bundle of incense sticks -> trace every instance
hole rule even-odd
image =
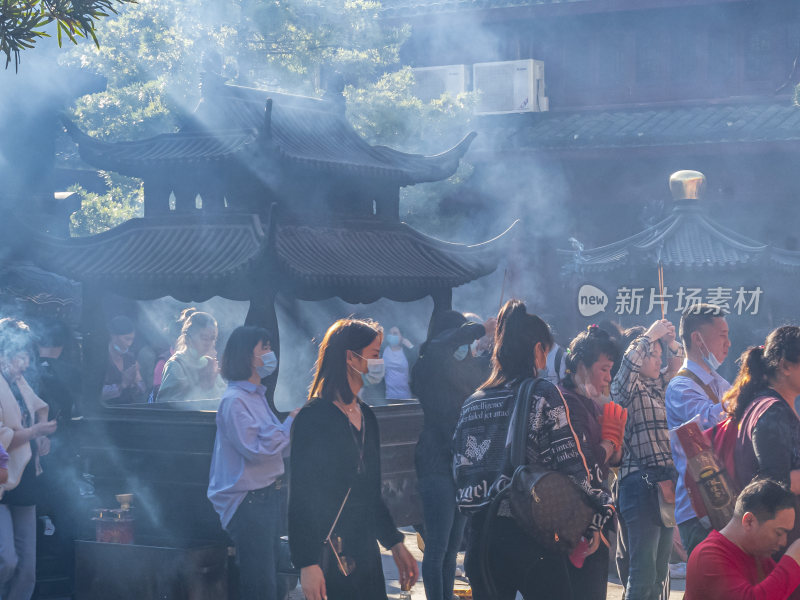
[[[663,264],[659,261],[658,268],[658,282],[659,286],[660,300],[661,311],[662,321],[665,317],[664,296],[664,285]]]

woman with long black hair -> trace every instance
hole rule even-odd
[[[490,537],[486,549],[482,535],[488,511],[482,508],[470,518],[470,532],[466,560],[467,572],[475,600],[512,600],[519,591],[526,600],[579,600],[580,596],[574,595],[567,569],[568,556],[546,550],[524,532],[513,519],[506,501],[501,501],[496,519],[489,524]],[[493,414],[502,415],[507,429],[514,408],[519,387],[528,378],[538,376],[546,366],[547,355],[554,341],[548,325],[536,315],[527,312],[525,304],[518,300],[508,300],[498,315],[495,346],[492,357],[492,372],[479,391],[466,400],[461,415],[462,420],[469,420],[469,412],[473,406],[492,406]],[[569,476],[588,493],[596,511],[586,536],[589,540],[587,554],[593,554],[601,544],[599,530],[613,514],[610,495],[599,487],[589,470],[566,403],[556,386],[544,379],[539,379],[533,392],[527,430],[526,453],[528,461]],[[480,422],[471,429],[480,440]],[[481,562],[484,556],[488,561],[487,569]]]
[[[301,571],[301,586],[307,600],[378,600],[387,598],[378,541],[391,552],[398,567],[401,586],[409,589],[418,577],[417,563],[403,544],[403,534],[397,530],[381,494],[380,443],[377,419],[369,407],[359,399],[364,386],[378,383],[383,377],[383,365],[379,355],[383,334],[375,322],[343,318],[329,328],[320,346],[314,379],[309,391],[309,399],[298,415],[292,430],[290,470],[289,535],[292,561]]]
[[[782,326],[771,332],[762,346],[748,348],[740,357],[740,370],[733,385],[723,398],[729,416],[737,425],[738,433],[735,453],[736,479],[739,486],[744,487],[755,477],[774,479],[788,485],[796,495],[800,495],[800,423],[794,401],[800,394],[800,326]]]

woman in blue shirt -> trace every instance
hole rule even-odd
[[[292,411],[282,424],[269,407],[259,371],[271,354],[269,335],[265,329],[245,325],[233,331],[227,343],[222,359],[222,375],[228,382],[216,416],[217,431],[211,465],[208,496],[219,516],[223,527],[233,539],[237,552],[241,600],[276,600],[280,598],[277,565],[280,543],[279,533],[281,498],[284,469],[284,456],[288,455],[290,427],[298,410]]]

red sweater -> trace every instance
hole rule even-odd
[[[763,576],[759,576],[757,559],[747,554],[740,548],[717,531],[712,531],[704,541],[694,549],[689,559],[687,567],[685,600],[786,600],[800,584],[800,566],[791,557],[783,556],[777,564],[769,557],[760,559]]]

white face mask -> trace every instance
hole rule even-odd
[[[262,379],[271,375],[276,370],[278,362],[275,354],[272,350],[263,354],[261,357],[263,365],[257,368],[258,374]]]
[[[365,385],[374,385],[380,383],[383,379],[385,375],[385,365],[383,359],[367,359],[367,372],[362,374],[362,379]]]
[[[722,364],[710,350],[705,341],[702,335],[698,331],[698,334],[708,354],[703,356],[703,360],[708,367],[713,371],[717,371],[718,367]]]
[[[359,371],[353,367],[352,368],[361,374],[363,383],[365,386],[378,384],[382,381],[385,375],[385,367],[384,360],[380,358],[376,359],[365,359],[367,363],[367,371],[363,372]],[[364,357],[354,352],[355,355],[363,359]]]

